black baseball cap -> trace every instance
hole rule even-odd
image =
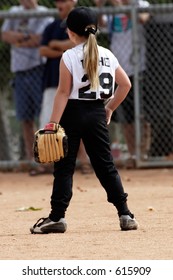
[[[81,7],[74,8],[69,14],[66,21],[66,24],[69,29],[79,35],[84,36],[82,35],[87,35],[88,30],[86,30],[86,27],[89,26],[93,26],[93,32],[90,32],[95,34],[97,30],[97,26],[98,22],[97,13],[92,9],[88,7],[80,6]]]

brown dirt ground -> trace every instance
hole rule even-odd
[[[29,231],[30,226],[36,222],[38,218],[47,216],[49,212],[50,208],[49,202],[52,188],[52,183],[53,179],[52,175],[45,175],[34,177],[29,176],[27,173],[14,173],[10,172],[6,173],[0,172],[0,237],[1,241],[0,260],[34,260],[38,259],[43,260],[82,260],[86,259],[101,260],[143,260],[169,260],[173,259],[173,169],[133,170],[128,170],[120,169],[119,171],[124,185],[125,191],[129,193],[129,198],[128,203],[131,210],[135,215],[140,225],[139,230],[135,231],[125,232],[120,231],[118,218],[113,206],[107,202],[105,192],[94,175],[81,175],[79,171],[76,171],[74,177],[74,194],[69,208],[67,212],[66,217],[68,224],[68,231],[64,234],[31,235]],[[30,207],[43,208],[37,211],[15,211],[21,207]]]

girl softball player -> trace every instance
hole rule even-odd
[[[96,37],[97,27],[97,16],[92,9],[85,7],[78,7],[71,11],[66,21],[68,34],[70,39],[75,45],[75,47],[64,52],[60,64],[60,77],[59,84],[55,98],[50,122],[60,123],[65,130],[68,137],[69,149],[67,157],[54,164],[54,180],[51,198],[51,210],[49,217],[39,219],[35,225],[30,229],[31,233],[39,234],[50,233],[61,233],[66,231],[67,227],[65,219],[65,213],[72,197],[72,186],[77,154],[81,139],[82,139],[96,175],[107,194],[107,200],[116,207],[120,223],[121,230],[137,230],[138,224],[127,205],[127,198],[128,194],[124,192],[121,180],[117,170],[114,164],[110,149],[108,130],[107,126],[110,121],[112,113],[126,97],[131,86],[131,84],[128,77],[110,50],[97,45]],[[114,89],[115,81],[118,86]]]

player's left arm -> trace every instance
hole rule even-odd
[[[106,104],[105,109],[106,107],[106,112],[107,124],[111,123],[110,122],[113,111],[120,105],[127,95],[131,87],[131,83],[126,73],[120,65],[119,65],[117,69],[116,70],[115,79],[117,86],[114,95],[113,99],[110,99],[108,103]]]

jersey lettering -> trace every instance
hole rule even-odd
[[[101,98],[103,99],[107,99],[111,97],[113,93],[113,78],[111,74],[109,73],[102,73],[99,78],[100,82],[100,86],[104,89],[108,91],[108,93],[105,93],[105,91],[101,92],[100,93]]]
[[[110,67],[110,59],[107,57],[100,57],[99,61],[99,65],[103,66]],[[82,66],[83,64],[83,60],[81,60]]]
[[[79,89],[79,99],[96,99],[96,92],[85,93],[89,90],[90,90],[90,84],[86,86]],[[86,82],[88,79],[87,75],[85,74],[82,78],[82,82]]]
[[[101,86],[104,91],[100,91],[100,98],[103,99],[107,99],[111,97],[113,93],[113,78],[111,74],[109,73],[102,73],[99,77],[100,86]],[[88,93],[86,92],[90,90],[90,84],[88,85],[83,87],[79,89],[79,99],[96,99],[96,92],[92,91]],[[82,78],[81,82],[86,82],[88,79],[86,73]]]
[[[110,67],[110,59],[106,57],[100,57],[99,64],[100,65],[108,67]]]

